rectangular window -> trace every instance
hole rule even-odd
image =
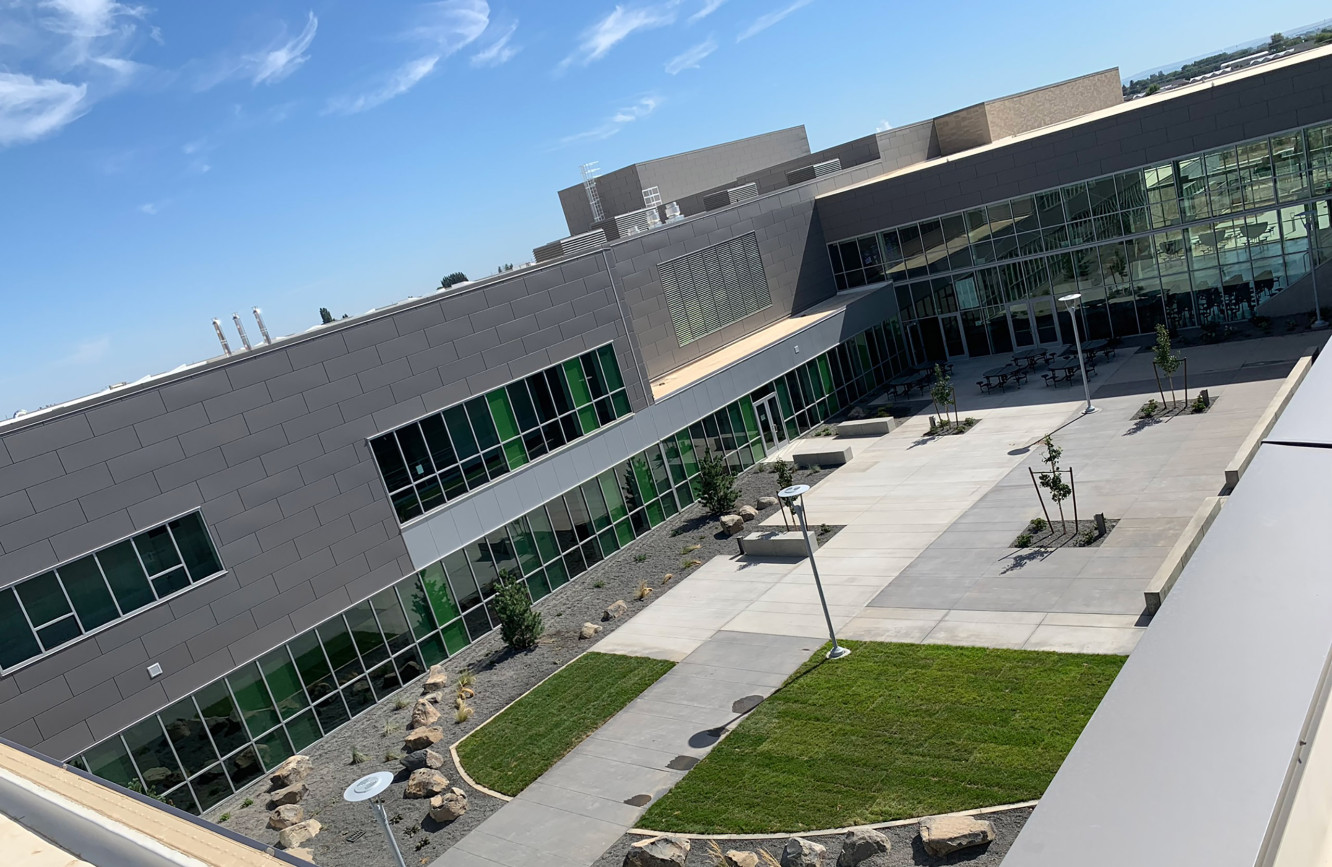
[[[84,635],[224,571],[198,512],[182,517],[19,582],[0,595],[0,669],[7,669],[63,646]]]
[[[613,346],[608,344],[548,367],[527,377],[370,439],[371,449],[400,523],[404,523],[431,511],[631,412]],[[155,584],[181,580],[170,573],[153,579]],[[191,555],[179,549],[192,576]]]

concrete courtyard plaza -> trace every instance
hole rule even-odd
[[[1082,417],[1082,386],[1047,388],[1038,379],[1007,393],[980,396],[973,382],[995,359],[960,362],[954,375],[963,414],[979,417],[982,423],[964,436],[928,439],[926,416],[916,416],[886,437],[848,439],[855,457],[806,495],[810,521],[845,526],[817,555],[834,625],[848,639],[942,643],[1078,652],[1130,653],[1145,628],[1143,590],[1204,498],[1220,491],[1223,471],[1299,355],[1314,341],[1305,335],[1188,349],[1191,380],[1208,388],[1218,403],[1210,413],[1140,427],[1129,419],[1155,390],[1149,352],[1125,348],[1092,379],[1098,413]],[[637,821],[646,807],[635,795],[661,796],[685,774],[676,757],[702,758],[717,739],[710,729],[739,721],[737,700],[771,694],[827,636],[807,562],[735,558],[716,557],[594,647],[598,651],[668,658],[681,664],[434,863],[438,865],[590,865]],[[1099,548],[1059,550],[1033,560],[1008,547],[1030,518],[1041,514],[1026,468],[1038,460],[1032,444],[1055,429],[1066,463],[1075,469],[1082,514],[1100,511],[1121,522]],[[821,437],[783,450],[841,442]]]

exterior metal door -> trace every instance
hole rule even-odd
[[[776,394],[771,394],[753,402],[766,453],[770,453],[780,446],[786,439],[784,428],[781,418],[778,401]]]

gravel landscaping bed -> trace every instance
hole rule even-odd
[[[1104,534],[1099,533],[1095,519],[1083,519],[1075,522],[1070,518],[1062,523],[1056,516],[1051,524],[1039,530],[1035,530],[1030,524],[1017,535],[1010,547],[1021,549],[1041,549],[1064,548],[1099,547],[1119,523],[1118,518],[1106,518],[1104,522],[1106,529]]]
[[[877,867],[919,867],[923,865],[941,865],[964,864],[970,867],[995,867],[1000,864],[1034,807],[1024,807],[987,814],[979,818],[990,820],[995,827],[996,839],[987,846],[963,850],[946,857],[933,857],[926,852],[921,844],[916,823],[877,829],[891,840],[891,848],[886,857],[871,862]],[[722,851],[737,850],[757,852],[761,849],[778,858],[787,838],[773,839],[729,839],[716,841]],[[594,867],[622,867],[625,855],[631,844],[644,838],[640,835],[626,835],[596,862]],[[714,867],[716,860],[710,855],[706,839],[691,839],[691,850],[687,860],[687,867]],[[842,834],[825,836],[801,835],[807,839],[827,846],[825,864],[834,865],[842,846]]]
[[[669,591],[694,568],[684,562],[737,554],[737,542],[721,533],[717,521],[694,504],[536,604],[545,619],[545,637],[533,652],[510,654],[495,631],[444,662],[450,674],[449,701],[440,707],[445,738],[434,748],[446,758],[442,772],[453,785],[467,792],[470,809],[460,818],[442,827],[427,816],[429,800],[403,799],[407,776],[398,761],[385,755],[403,753],[403,738],[413,703],[422,691],[418,679],[303,752],[314,761],[302,804],[306,818],[316,818],[322,825],[321,833],[307,844],[320,867],[391,867],[392,860],[369,805],[344,803],[342,793],[351,782],[366,774],[387,770],[396,772],[395,782],[382,797],[407,864],[428,864],[503,805],[503,801],[474,790],[462,780],[446,749],[581,653],[591,649],[636,613]],[[276,845],[278,832],[268,828],[267,775],[205,813],[205,818],[216,823],[227,814],[224,826],[266,844]],[[473,716],[465,723],[455,724],[451,702],[456,673],[468,667],[476,674]],[[754,470],[737,477],[738,505],[755,505],[759,497],[775,495],[777,475]],[[624,600],[630,611],[622,618],[602,623],[600,614],[616,600]],[[834,470],[796,470],[796,482],[814,485]],[[593,640],[580,640],[578,633],[584,621],[604,627]],[[634,599],[641,581],[654,590],[644,601]],[[369,756],[368,762],[350,764],[353,749]],[[810,514],[811,530],[819,531],[819,515]],[[772,507],[760,511],[760,521],[777,511]],[[840,527],[818,537],[825,542]],[[408,702],[401,710],[393,707],[398,699]],[[675,579],[663,583],[666,573]]]

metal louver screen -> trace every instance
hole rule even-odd
[[[763,268],[755,232],[713,246],[660,264],[658,268],[667,304],[682,347],[771,305],[770,291]]]

